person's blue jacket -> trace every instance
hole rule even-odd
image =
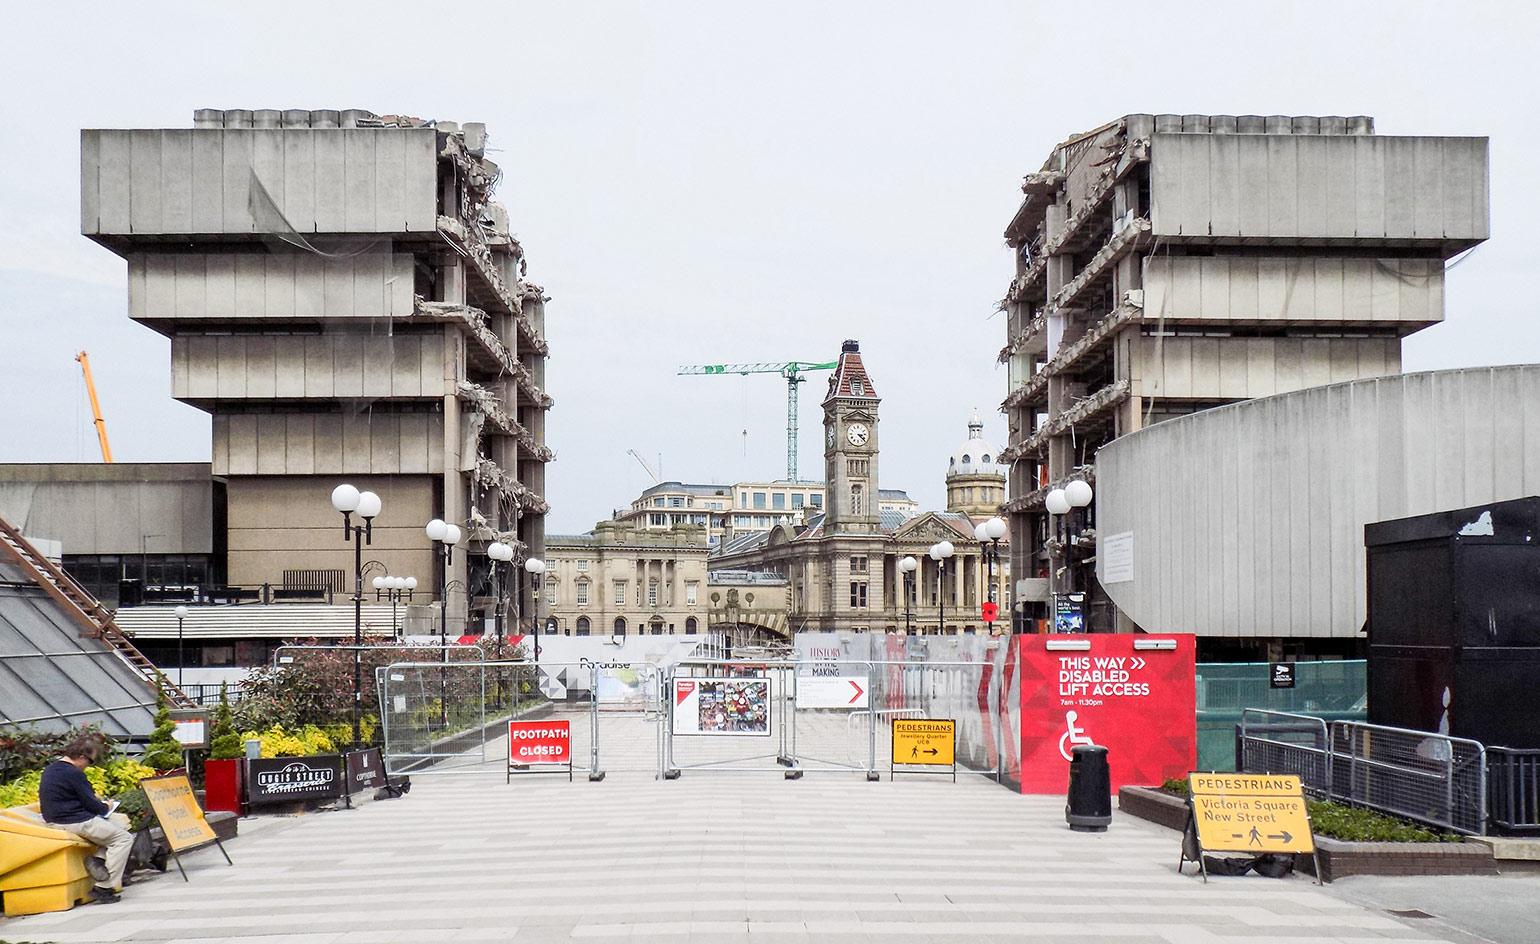
[[[109,807],[98,798],[83,771],[67,761],[58,760],[47,766],[42,775],[39,794],[41,812],[45,822],[63,824],[79,823],[108,813]]]

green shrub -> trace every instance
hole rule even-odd
[[[234,728],[233,715],[228,699],[228,686],[222,682],[218,706],[214,713],[210,730],[210,749],[209,758],[214,759],[238,759],[243,755],[241,738]]]
[[[148,766],[162,771],[175,769],[183,766],[183,755],[181,745],[175,738],[175,726],[170,717],[169,707],[163,691],[157,690],[157,710],[155,716],[155,726],[145,753],[141,761]]]
[[[1184,778],[1175,778],[1164,781],[1160,788],[1164,792],[1185,798],[1190,795],[1190,786],[1188,781]]]
[[[1326,801],[1307,801],[1314,833],[1345,841],[1432,842],[1458,842],[1464,839],[1459,835],[1438,832],[1407,821],[1365,809]]]

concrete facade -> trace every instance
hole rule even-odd
[[[1063,142],[1023,184],[1024,200],[1006,230],[1017,267],[1001,307],[1008,313],[1007,342],[999,357],[1009,368],[1008,395],[1001,406],[1009,422],[1010,521],[1016,574],[1049,578],[1052,591],[1087,590],[1091,629],[1126,628],[1083,563],[1097,551],[1095,504],[1079,541],[1058,540],[1042,502],[1047,491],[1074,478],[1095,479],[1097,450],[1145,426],[1231,402],[1400,372],[1400,339],[1443,318],[1445,261],[1489,237],[1487,139],[1380,136],[1369,117],[1130,115]]]
[[[524,250],[510,234],[508,213],[492,196],[502,170],[486,157],[486,128],[353,111],[200,110],[191,129],[82,131],[82,232],[127,260],[129,316],[171,338],[172,395],[213,415],[212,474],[229,482],[229,583],[280,585],[285,569],[352,573],[352,556],[326,498],[343,480],[379,492],[385,503],[368,556],[436,587],[467,588],[449,596],[455,617],[466,617],[467,600],[490,599],[484,546],[496,539],[512,544],[521,558],[544,554],[546,424],[544,291],[525,277]],[[470,549],[441,574],[421,528],[433,516],[461,525]]]
[[[1223,407],[1151,427],[1104,446],[1096,458],[1100,582],[1120,610],[1146,632],[1190,632],[1215,639],[1358,641],[1366,618],[1364,524],[1540,494],[1540,364],[1407,374],[1326,386]]]

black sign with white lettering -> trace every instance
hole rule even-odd
[[[1295,665],[1291,663],[1271,663],[1270,685],[1273,689],[1291,689],[1295,687]]]
[[[301,757],[255,759],[248,761],[247,778],[248,803],[255,805],[335,798],[342,794],[342,785],[339,776],[341,758],[336,754]]]
[[[386,779],[380,747],[349,752],[344,756],[347,775],[346,792],[352,793],[365,789],[376,789],[386,785]]]

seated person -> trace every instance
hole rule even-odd
[[[88,860],[88,867],[96,884],[91,893],[91,901],[99,903],[111,903],[121,900],[116,891],[120,887],[134,837],[127,829],[107,818],[112,809],[98,798],[83,771],[98,759],[102,750],[99,740],[81,736],[64,748],[63,756],[43,771],[39,795],[42,817],[49,826],[72,833],[104,849],[105,863],[98,859]]]

